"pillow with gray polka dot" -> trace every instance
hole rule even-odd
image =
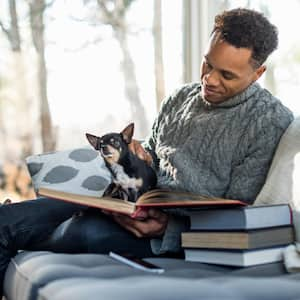
[[[102,196],[107,187],[111,182],[111,174],[105,165],[105,163],[102,157],[98,152],[91,148],[85,147],[68,150],[52,152],[29,156],[26,160],[27,167],[31,177],[34,190],[37,192],[40,187],[45,187],[60,191],[69,192],[81,195],[94,196]]]

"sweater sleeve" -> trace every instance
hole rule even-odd
[[[169,215],[169,219],[168,223],[167,228],[163,237],[160,240],[159,238],[151,239],[151,247],[154,254],[158,255],[163,254],[167,252],[179,252],[181,249],[181,233],[188,230],[189,228],[189,218],[184,216]]]
[[[247,137],[244,137],[243,144],[247,143],[247,147],[243,145],[242,149],[247,149],[246,153],[242,156],[244,158],[240,161],[236,161],[232,169],[230,184],[225,196],[226,198],[233,199],[238,199],[246,201],[250,204],[254,202],[265,181],[274,153],[282,135],[291,122],[293,118],[291,114],[284,114],[286,115],[276,118],[274,116],[270,122],[265,121],[264,126],[261,126],[259,131],[254,136],[250,142],[247,141]]]
[[[156,118],[152,127],[151,133],[148,137],[143,144],[144,148],[152,155],[154,166],[158,171],[159,165],[159,159],[156,154],[156,147],[158,140],[160,136],[161,124],[165,121],[166,117],[170,118],[174,114],[177,112],[177,109],[180,104],[193,89],[199,85],[195,84],[190,85],[186,85],[181,88],[177,90],[171,95],[163,101],[159,112],[157,118]],[[169,219],[167,227],[164,235],[160,238],[151,239],[151,246],[153,253],[159,255],[168,252],[177,252],[181,250],[181,233],[189,228],[189,219],[185,216],[178,215],[174,214],[169,214]]]

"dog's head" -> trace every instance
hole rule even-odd
[[[110,164],[117,163],[119,162],[121,158],[125,157],[129,152],[128,146],[131,142],[134,130],[134,123],[131,123],[124,129],[119,133],[109,133],[104,135],[100,137],[87,133],[86,132],[86,136],[89,142],[96,150],[100,152],[105,161]]]

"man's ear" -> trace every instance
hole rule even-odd
[[[131,143],[132,138],[134,131],[134,123],[130,123],[121,133],[122,136],[126,143],[129,144]]]
[[[98,139],[98,137],[94,135],[87,133],[86,132],[86,136],[89,142],[96,150],[98,150],[100,149],[97,149]]]
[[[255,74],[254,81],[258,80],[266,70],[266,66],[264,65],[262,65],[255,70]]]

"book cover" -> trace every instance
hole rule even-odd
[[[136,202],[131,202],[104,196],[99,197],[67,192],[53,189],[46,187],[40,187],[38,191],[39,195],[59,200],[66,201],[98,208],[130,215],[133,217],[138,209],[146,209],[150,207],[164,208],[185,207],[191,208],[202,207],[213,207],[220,206],[224,207],[237,206],[243,206],[248,204],[239,200],[235,200],[211,197],[185,192],[174,191],[162,189],[157,189],[149,191],[140,196]]]
[[[203,263],[207,263],[225,265],[231,266],[244,267],[275,262],[282,261],[283,257],[285,247],[279,247],[267,248],[255,250],[242,250],[238,251],[228,250],[221,250],[199,249],[184,249],[186,261],[194,261]]]
[[[187,248],[203,248],[230,249],[255,249],[289,244],[294,242],[294,231],[292,226],[288,226],[284,227],[277,227],[246,231],[212,231],[182,232],[182,247]]]
[[[275,226],[286,226],[292,224],[292,219],[291,210],[288,204],[282,204],[278,205],[254,206],[246,206],[234,208],[229,208],[225,210],[217,208],[213,209],[193,211],[189,212],[191,226],[191,230],[247,230],[272,227]]]

